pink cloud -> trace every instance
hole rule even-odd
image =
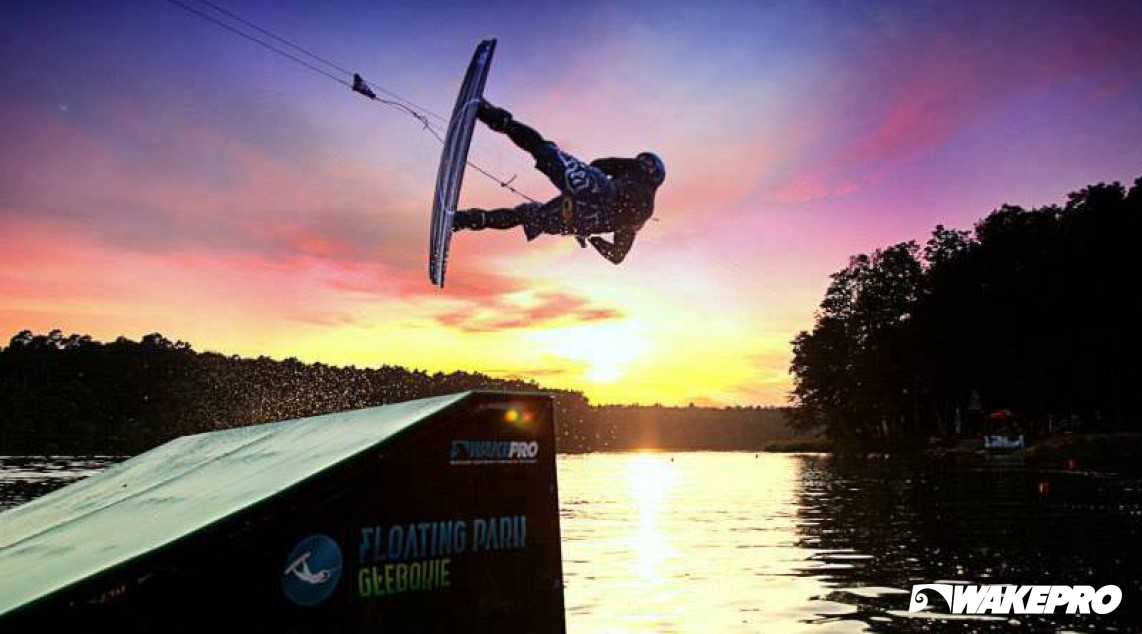
[[[426,200],[408,192],[394,175],[344,159],[329,160],[283,159],[208,129],[171,125],[156,129],[128,106],[117,104],[108,114],[124,131],[124,139],[112,144],[91,131],[55,114],[5,108],[0,130],[14,142],[1,155],[0,191],[8,192],[0,218],[22,219],[47,231],[62,231],[130,260],[132,252],[162,254],[172,263],[192,256],[216,260],[242,260],[245,268],[282,276],[274,284],[289,285],[296,277],[320,272],[324,286],[333,292],[412,301],[422,297],[443,297],[477,306],[499,306],[502,296],[527,288],[525,279],[500,272],[478,259],[452,269],[445,296],[428,284],[425,269]],[[176,162],[148,171],[145,159],[160,145],[175,148],[171,154],[213,158],[210,164]],[[123,150],[125,144],[149,148],[135,152]]]
[[[831,185],[820,174],[802,173],[789,182],[778,187],[775,192],[775,197],[778,202],[785,204],[799,203],[825,199],[835,196],[842,196],[856,191],[861,187],[856,183],[851,181],[837,185]]]
[[[74,228],[128,249],[145,250],[190,247],[219,252],[257,252],[276,255],[313,255],[348,260],[375,257],[376,252],[400,253],[408,247],[404,236],[419,228],[419,218],[410,213],[391,213],[393,208],[410,209],[410,202],[382,171],[317,160],[285,160],[208,129],[166,124],[157,130],[154,123],[144,124],[124,105],[105,113],[107,121],[126,130],[112,143],[97,132],[57,115],[5,108],[0,129],[8,145],[0,156],[0,189],[6,192],[4,213],[65,220]],[[380,200],[386,201],[386,210],[377,209]]]
[[[799,157],[791,156],[784,176],[773,183],[771,198],[780,204],[798,203],[851,194],[883,180],[894,167],[918,155],[936,151],[962,131],[981,122],[1017,97],[1111,69],[1137,76],[1122,60],[1142,58],[1142,45],[1131,28],[1124,25],[1095,27],[1098,37],[1081,37],[1084,26],[1049,16],[998,14],[983,23],[968,15],[939,15],[909,22],[903,36],[882,39],[872,36],[857,44],[842,76],[821,78],[835,83],[821,87],[824,95],[837,94],[837,102],[806,111],[801,125],[829,128],[841,123],[833,132],[831,140]],[[1075,97],[1096,100],[1098,94]]]
[[[620,318],[623,314],[615,309],[592,306],[587,298],[566,292],[540,293],[536,304],[522,307],[500,298],[475,310],[470,307],[438,314],[435,319],[442,325],[471,333],[477,333],[540,327],[555,324],[568,324],[609,320]]]

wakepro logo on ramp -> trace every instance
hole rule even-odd
[[[451,465],[498,464],[536,464],[539,448],[538,441],[491,441],[469,440],[452,440],[450,459]]]
[[[306,538],[297,544],[291,552],[283,568],[282,577],[282,588],[286,596],[297,605],[310,606],[319,604],[330,596],[336,588],[340,577],[342,565],[342,553],[337,543],[326,535],[318,534]]]

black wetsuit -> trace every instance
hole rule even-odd
[[[561,150],[530,127],[513,120],[507,111],[484,104],[479,111],[479,118],[492,129],[504,133],[519,147],[534,156],[537,169],[544,173],[560,191],[560,195],[545,203],[526,203],[513,208],[457,210],[454,217],[454,230],[509,229],[522,225],[529,241],[542,234],[573,235],[583,241],[588,240],[605,257],[616,264],[622,261],[632,246],[636,234],[654,213],[654,194],[660,182],[649,176],[636,159],[614,158],[598,159],[588,165]],[[613,241],[608,242],[597,234],[614,233]]]

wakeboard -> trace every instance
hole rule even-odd
[[[494,52],[496,39],[481,41],[475,52],[463,80],[448,124],[439,165],[430,228],[429,277],[433,284],[443,288],[446,268],[453,228],[453,220],[460,192],[475,124],[477,110],[480,103]]]

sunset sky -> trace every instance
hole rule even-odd
[[[1062,200],[1067,191],[1098,181],[1132,181],[1142,170],[1142,2],[742,2],[549,3],[215,1],[437,112],[448,112],[474,45],[484,37],[500,39],[486,95],[580,158],[632,155],[649,148],[665,157],[669,177],[658,194],[657,214],[618,268],[568,239],[546,236],[528,245],[520,232],[458,234],[443,293],[429,284],[426,272],[427,225],[440,145],[412,121],[162,0],[14,2],[0,7],[0,340],[26,329],[89,333],[102,340],[157,331],[205,350],[363,366],[398,364],[431,370],[472,370],[583,390],[596,402],[780,404],[786,401],[791,338],[808,327],[831,273],[855,253],[926,235],[937,222],[964,228],[1003,202],[1038,205]],[[511,143],[481,127],[470,157],[540,199],[555,192]],[[461,203],[500,207],[518,203],[509,193],[470,172]]]

